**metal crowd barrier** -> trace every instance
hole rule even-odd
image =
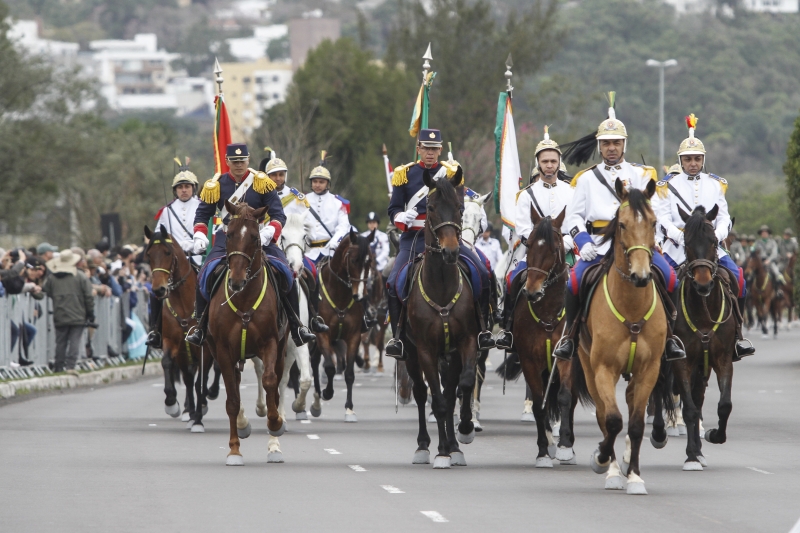
[[[46,297],[39,301],[26,294],[0,297],[0,368],[9,367],[12,361],[16,363],[20,353],[25,354],[22,345],[24,322],[31,324],[38,330],[29,346],[27,356],[34,364],[33,366],[46,368],[49,362],[55,359],[55,329],[53,321],[51,300]],[[79,359],[86,358],[86,343],[89,338],[94,357],[127,358],[127,342],[123,341],[127,317],[137,316],[147,330],[148,323],[148,291],[140,290],[135,293],[137,301],[135,307],[131,308],[130,301],[130,293],[125,293],[120,297],[95,297],[95,314],[98,328],[85,331],[79,354]],[[11,346],[12,336],[12,323],[16,325],[20,332],[13,350]],[[0,372],[0,380],[4,374]]]

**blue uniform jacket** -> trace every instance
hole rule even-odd
[[[407,169],[407,178],[408,182],[402,185],[394,186],[388,209],[388,214],[391,222],[394,223],[394,219],[397,214],[406,210],[406,205],[417,192],[424,186],[423,177],[424,168],[420,162]],[[426,213],[427,198],[423,198],[416,206],[417,213],[421,214]],[[433,175],[438,169],[438,163],[431,170]]]
[[[229,199],[235,192],[239,185],[227,172],[219,178],[220,190],[220,200],[215,204],[209,204],[201,201],[197,209],[194,222],[196,232],[198,224],[206,225],[211,217],[215,215],[217,209],[222,209],[225,204],[225,200]],[[278,221],[283,226],[286,220],[281,201],[276,192],[272,191],[262,194],[255,191],[251,186],[246,192],[244,200],[249,206],[255,209],[268,206],[268,215],[271,221]],[[227,225],[229,216],[223,222]]]

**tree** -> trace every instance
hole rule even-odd
[[[800,115],[795,119],[793,132],[789,140],[787,148],[787,159],[784,165],[784,172],[786,176],[786,184],[789,201],[789,206],[793,219],[793,224],[796,235],[800,226]],[[800,283],[794,283],[794,301],[800,310]],[[800,264],[795,263],[795,271],[791,274],[796,281],[800,272]]]

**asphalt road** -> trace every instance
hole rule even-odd
[[[800,349],[800,330],[780,333],[780,340],[757,340],[758,355],[736,364],[733,395],[734,405],[726,445],[703,444],[709,467],[702,472],[683,472],[685,438],[672,438],[664,450],[656,450],[645,440],[641,464],[649,495],[635,498],[622,491],[604,491],[604,477],[592,473],[587,462],[601,435],[592,413],[579,406],[575,417],[577,465],[535,470],[535,425],[520,423],[524,383],[509,383],[504,397],[501,380],[491,373],[483,392],[482,423],[485,429],[470,445],[462,446],[469,466],[434,471],[431,466],[410,464],[416,445],[416,408],[410,405],[395,414],[390,362],[386,377],[357,374],[354,401],[359,423],[344,424],[344,382],[337,382],[335,398],[323,405],[323,416],[305,424],[289,419],[289,432],[281,438],[285,464],[268,464],[266,423],[255,415],[255,377],[246,372],[243,393],[254,434],[242,443],[245,467],[226,467],[228,424],[223,408],[224,392],[211,405],[204,434],[191,434],[182,423],[163,414],[162,380],[146,380],[94,390],[46,396],[0,406],[0,531],[176,531],[197,532],[260,531],[390,532],[427,531],[721,531],[790,531],[800,516]],[[706,402],[706,428],[714,427],[718,391],[713,377]],[[503,359],[499,352],[491,354],[494,367]],[[436,445],[435,426],[429,425],[434,449]],[[625,443],[619,439],[616,452],[621,455]]]

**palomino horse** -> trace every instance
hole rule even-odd
[[[165,309],[162,313],[162,332],[164,357],[162,361],[165,380],[165,411],[172,417],[179,416],[180,408],[176,400],[175,373],[179,371],[183,379],[186,390],[183,420],[194,434],[204,432],[202,418],[207,410],[207,399],[216,399],[219,393],[219,373],[216,374],[211,389],[207,388],[208,373],[214,361],[209,350],[202,354],[201,349],[186,342],[185,337],[190,328],[196,325],[196,320],[192,318],[197,276],[184,252],[163,225],[154,233],[145,225],[144,233],[149,242],[145,253],[152,270],[152,287],[154,293]],[[202,369],[195,382],[194,375],[202,360]]]
[[[254,209],[245,204],[235,205],[226,200],[226,208],[232,216],[226,232],[227,269],[222,285],[209,301],[209,345],[220,366],[226,389],[226,409],[230,425],[229,452],[226,465],[239,466],[244,465],[236,423],[242,407],[239,389],[245,358],[259,357],[264,366],[261,383],[266,391],[267,411],[267,426],[271,436],[281,436],[285,430],[285,423],[278,410],[279,396],[279,376],[282,376],[289,328],[285,317],[280,317],[276,280],[272,280],[261,248],[258,221],[266,213],[267,207]]]
[[[626,190],[619,178],[614,186],[621,204],[613,221],[609,224],[605,238],[612,240],[612,249],[604,256],[609,269],[601,278],[591,303],[579,344],[580,365],[573,364],[577,386],[581,389],[586,386],[596,406],[596,417],[604,438],[590,458],[591,468],[600,475],[607,472],[606,489],[624,489],[624,480],[614,452],[615,437],[623,430],[623,418],[617,405],[615,388],[622,373],[632,374],[626,390],[629,419],[624,460],[627,464],[627,494],[647,494],[644,481],[640,476],[639,455],[645,427],[645,413],[648,400],[658,380],[668,327],[667,318],[651,272],[651,265],[655,239],[656,218],[649,201],[655,191],[655,181],[650,181],[644,191],[636,189]]]
[[[448,468],[452,465],[466,466],[466,462],[458,445],[458,441],[467,444],[473,441],[475,433],[469,400],[461,404],[457,441],[453,419],[458,387],[464,398],[471,398],[476,379],[477,333],[480,329],[471,287],[459,265],[461,222],[461,200],[456,190],[463,180],[463,174],[460,168],[453,178],[432,178],[426,169],[424,176],[424,183],[430,190],[427,202],[427,217],[424,231],[426,248],[422,262],[411,273],[410,293],[407,303],[406,324],[403,328],[406,349],[409,355],[406,365],[413,382],[413,391],[419,414],[418,448],[414,455],[413,464],[428,464],[430,439],[426,426],[425,408],[427,397],[426,380],[430,387],[433,413],[437,422],[439,437],[438,453],[434,460],[433,468]],[[441,387],[440,374],[444,383],[444,392]]]
[[[571,361],[556,361],[552,356],[553,350],[563,334],[565,325],[564,317],[565,311],[564,297],[569,273],[561,230],[565,214],[565,209],[554,219],[540,216],[535,207],[531,206],[531,219],[534,224],[534,230],[527,240],[527,269],[510,290],[519,291],[514,303],[512,332],[515,346],[529,391],[538,434],[537,442],[538,450],[536,468],[552,468],[551,454],[563,464],[576,464],[573,448],[574,437],[572,419],[579,395],[571,393]],[[549,419],[562,421],[558,447],[555,451],[547,449],[554,444]],[[551,372],[557,372],[558,379],[554,376],[545,407],[545,395]]]
[[[745,276],[748,281],[747,285],[749,289],[749,298],[752,304],[762,331],[762,338],[768,338],[768,318],[773,318],[773,333],[776,338],[781,317],[782,311],[781,299],[777,298],[774,284],[769,271],[762,261],[757,251],[753,249],[746,263],[745,270]]]
[[[357,418],[353,410],[352,391],[355,378],[354,365],[361,339],[366,289],[368,274],[375,261],[369,244],[374,240],[374,231],[367,237],[359,236],[354,228],[340,243],[331,259],[320,266],[318,274],[321,298],[319,305],[319,312],[324,321],[329,327],[329,331],[317,334],[316,346],[311,355],[316,390],[326,401],[331,399],[334,393],[333,384],[336,368],[333,358],[335,345],[341,345],[336,357],[344,356],[345,362],[344,376],[347,387],[345,422],[357,422]],[[321,355],[325,358],[324,367],[328,381],[325,389],[320,392],[319,377],[319,364]]]
[[[705,431],[705,440],[719,445],[726,441],[726,427],[732,407],[731,394],[733,371],[732,357],[736,348],[736,321],[734,316],[738,286],[731,287],[727,276],[722,276],[717,254],[717,241],[712,223],[719,209],[716,205],[707,213],[701,205],[689,216],[679,208],[679,212],[685,223],[684,233],[685,237],[686,263],[683,268],[679,288],[679,305],[675,331],[686,347],[687,358],[672,362],[683,405],[682,409],[687,429],[687,458],[682,469],[686,471],[700,471],[707,463],[701,451],[702,444],[699,433],[699,421],[711,370],[716,373],[721,395],[718,406],[719,427]]]

